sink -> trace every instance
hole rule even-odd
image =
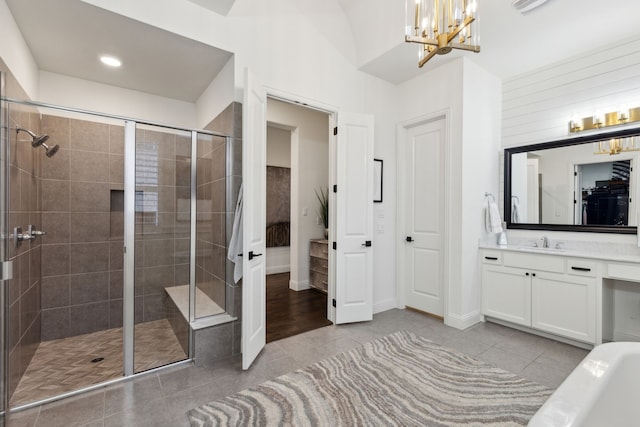
[[[563,248],[558,248],[552,247],[546,248],[533,246],[521,245],[516,245],[512,246],[508,246],[506,247],[511,248],[517,250],[527,251],[546,252],[552,253],[563,252],[567,249]]]

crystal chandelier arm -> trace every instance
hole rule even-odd
[[[480,46],[470,45],[455,43],[449,43],[452,48],[458,49],[475,52],[477,53],[480,52]]]
[[[451,42],[462,30],[463,29],[472,23],[475,19],[475,18],[471,16],[467,16],[461,25],[455,28],[452,32],[448,33],[447,40],[449,42]]]
[[[439,49],[433,49],[423,58],[420,60],[418,64],[419,68],[420,68],[435,55],[437,54],[438,50]]]
[[[438,43],[436,39],[427,38],[423,37],[415,36],[405,36],[405,41],[407,42],[423,44],[434,46],[438,46]]]

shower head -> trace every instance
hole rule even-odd
[[[46,156],[49,158],[53,157],[58,151],[59,149],[59,145],[57,145],[57,144],[50,147],[46,144],[43,142],[41,143],[46,150]]]
[[[45,134],[41,135],[37,135],[31,131],[27,129],[21,128],[16,128],[16,133],[18,133],[22,131],[30,135],[32,139],[31,143],[34,148],[39,146],[41,145],[49,139],[49,135]]]
[[[38,136],[33,139],[32,144],[33,147],[37,147],[44,144],[49,138],[49,135],[45,134]]]

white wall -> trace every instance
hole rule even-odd
[[[599,49],[576,56],[512,78],[503,82],[502,128],[502,147],[510,147],[552,141],[577,136],[568,132],[568,121],[575,117],[583,118],[598,112],[616,111],[622,104],[632,108],[640,104],[640,35],[613,44],[603,49]],[[579,240],[587,240],[602,242],[635,243],[637,237],[629,235],[617,235],[596,233],[540,232],[521,230],[510,230],[509,234],[525,237],[538,237],[545,234],[554,239]],[[579,135],[585,135],[598,133],[590,130]]]
[[[329,118],[327,114],[292,104],[269,99],[267,103],[267,121],[291,129],[291,218],[290,222],[291,234],[291,270],[290,287],[295,290],[307,289],[309,285],[309,239],[322,238],[324,233],[324,226],[316,222],[319,203],[315,191],[329,186]]]
[[[37,101],[57,105],[70,107],[159,123],[190,128],[196,128],[196,104],[162,97],[134,90],[125,89],[49,72],[40,71],[40,88]]]
[[[478,66],[472,60],[465,56],[463,60],[463,115],[462,119],[463,131],[462,139],[461,168],[462,180],[459,190],[462,198],[460,206],[461,212],[461,252],[458,264],[456,256],[452,258],[452,263],[461,274],[459,283],[452,282],[453,298],[450,298],[450,324],[459,327],[467,327],[479,320],[480,312],[480,269],[478,251],[478,239],[485,236],[483,211],[485,191],[495,195],[499,194],[498,182],[500,139],[501,83],[497,77]],[[460,295],[455,294],[456,289],[460,289]]]
[[[196,122],[199,129],[203,128],[207,125],[235,100],[234,68],[234,59],[232,55],[223,68],[196,101],[196,109],[197,117]]]
[[[436,66],[421,76],[399,85],[399,106],[401,121],[405,122],[423,117],[435,117],[444,113],[448,116],[449,147],[448,162],[445,180],[446,190],[445,227],[448,231],[446,242],[445,287],[448,283],[448,298],[445,302],[445,323],[462,329],[479,321],[480,305],[478,262],[477,255],[478,239],[483,237],[483,205],[485,192],[498,193],[498,158],[500,135],[499,127],[500,113],[500,83],[498,79],[480,68],[469,59],[462,57]]]
[[[38,93],[38,67],[18,27],[14,20],[5,0],[0,0],[0,44],[0,57],[16,79],[22,90],[17,90],[17,88],[7,88],[7,94],[24,91],[30,99],[37,99]]]
[[[291,130],[284,129],[268,125],[267,128],[267,149],[266,162],[267,166],[285,167],[290,169],[291,165]]]
[[[502,125],[503,147],[524,145],[561,139],[569,137],[568,123],[571,118],[589,116],[599,111],[607,112],[616,111],[618,107],[625,104],[631,107],[639,105],[640,95],[640,36],[613,44],[605,48],[585,53],[503,81],[503,121]]]

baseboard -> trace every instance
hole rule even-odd
[[[290,272],[290,265],[280,265],[278,266],[267,266],[266,269],[266,275],[275,274],[289,272]]]
[[[482,321],[481,317],[481,313],[478,311],[476,311],[462,316],[449,313],[445,318],[444,323],[449,326],[462,330],[466,329]]]
[[[289,288],[292,290],[296,291],[300,291],[310,289],[310,285],[308,280],[300,281],[296,281],[290,280],[289,283]]]
[[[629,341],[636,342],[640,341],[640,336],[633,334],[625,332],[621,332],[617,331],[614,330],[613,335],[613,340],[616,341]]]
[[[375,314],[386,311],[392,309],[397,308],[396,298],[392,298],[386,300],[380,301],[373,304],[373,313]]]

